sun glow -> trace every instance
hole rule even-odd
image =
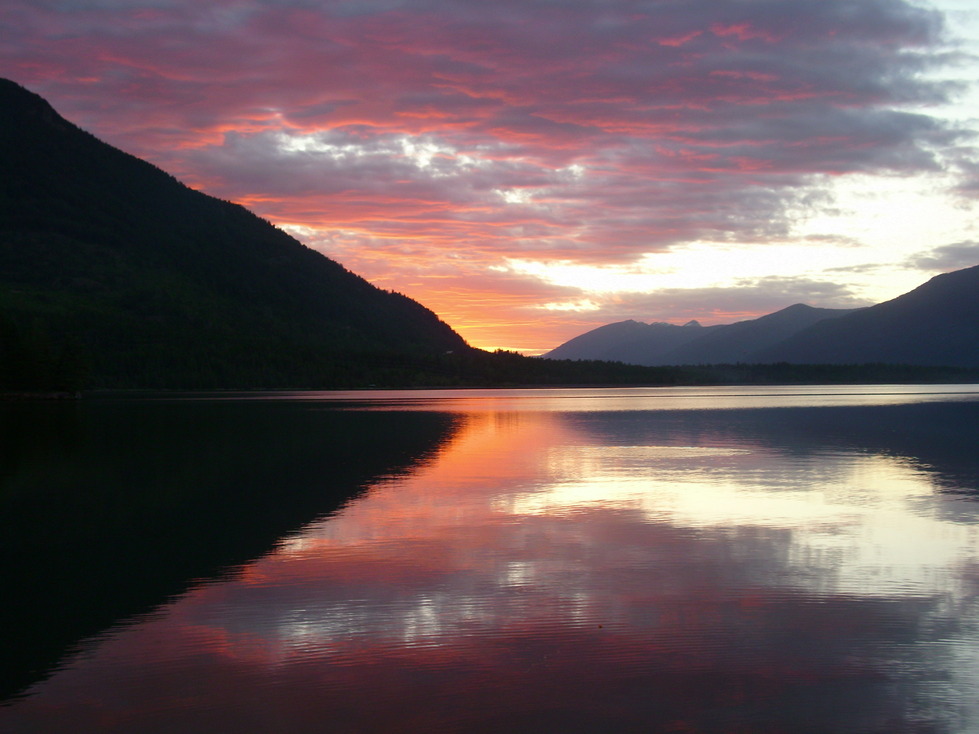
[[[641,293],[664,289],[687,289],[736,286],[752,279],[767,276],[773,272],[815,272],[827,265],[826,248],[817,251],[804,244],[782,243],[763,248],[723,243],[697,242],[677,250],[646,254],[635,262],[619,265],[595,265],[567,262],[544,262],[527,259],[509,258],[506,262],[510,271],[533,276],[554,285],[578,288],[588,292],[608,294],[623,293]],[[850,248],[839,246],[830,260],[837,263],[844,262]]]

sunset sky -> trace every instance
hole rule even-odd
[[[0,74],[42,95],[64,116],[111,144],[146,159],[206,193],[241,203],[381,287],[405,293],[434,310],[474,346],[539,354],[595,326],[619,320],[720,323],[755,317],[800,302],[827,307],[863,305],[898,296],[940,272],[979,264],[979,89],[979,11],[967,0],[495,0],[2,0]]]

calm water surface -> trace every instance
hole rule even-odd
[[[975,734],[979,723],[979,386],[921,386],[304,393],[86,400],[77,405],[23,404],[0,408],[3,570],[7,599],[1,621],[9,649],[0,732],[827,732]]]

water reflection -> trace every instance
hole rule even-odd
[[[593,411],[673,411],[765,408],[902,405],[935,402],[971,402],[979,398],[979,385],[881,385],[706,387],[547,388],[518,390],[478,389],[423,391],[347,391],[294,394],[302,399],[344,403],[366,409],[430,410],[467,412],[546,411],[574,412]],[[280,394],[268,394],[267,399],[280,399]]]
[[[455,431],[426,462],[406,473],[379,479],[339,512],[282,537],[274,551],[242,567],[236,577],[195,587],[151,617],[99,638],[23,700],[0,712],[0,724],[29,731],[78,731],[407,732],[428,731],[971,732],[979,725],[974,693],[979,689],[979,565],[973,454],[956,455],[952,438],[940,447],[927,438],[958,422],[961,441],[975,447],[978,403],[972,402],[680,411],[547,409],[511,398],[528,409],[454,411]]]
[[[378,477],[396,475],[427,456],[450,435],[458,419],[445,414],[419,413],[385,417],[377,414],[311,410],[300,403],[283,402],[248,405],[218,401],[187,403],[169,401],[88,400],[80,402],[0,403],[0,577],[6,599],[17,601],[0,605],[0,625],[9,633],[4,645],[0,698],[7,697],[43,674],[71,645],[123,618],[145,612],[199,579],[215,576],[267,552],[280,537],[333,510]]]

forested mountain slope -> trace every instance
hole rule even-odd
[[[756,355],[758,361],[801,363],[862,363],[871,362],[968,367],[979,367],[979,265],[974,267],[938,275],[917,288],[896,298],[833,320],[819,323]]]
[[[249,387],[330,384],[330,374],[353,370],[362,355],[424,355],[469,349],[462,338],[428,309],[403,295],[381,290],[241,207],[192,190],[152,165],[105,144],[59,116],[45,100],[9,80],[0,80],[0,332],[35,345],[30,351],[83,362],[94,387]],[[0,354],[0,378],[21,379],[35,368],[16,364],[17,348]]]

